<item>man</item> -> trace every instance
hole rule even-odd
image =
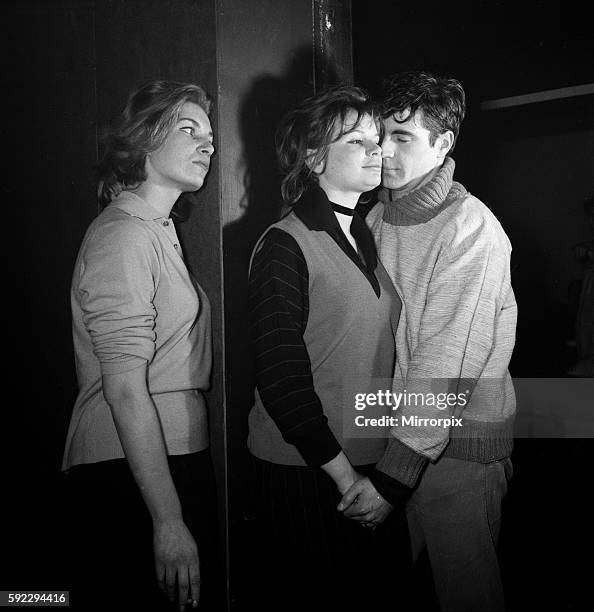
[[[510,242],[492,212],[453,178],[455,163],[451,156],[465,112],[465,94],[459,82],[422,72],[399,73],[389,80],[383,97],[382,118],[384,127],[382,185],[378,203],[367,216],[382,260],[405,304],[397,334],[398,366],[393,388],[409,393],[429,394],[438,391],[452,393],[447,414],[431,405],[409,406],[399,409],[400,421],[374,474],[354,484],[338,506],[347,515],[366,524],[381,522],[395,504],[405,504],[414,560],[426,546],[432,568],[437,595],[443,610],[501,610],[505,605],[496,553],[501,505],[511,473],[512,427],[515,410],[515,397],[508,367],[514,344],[517,309],[510,281]],[[447,427],[422,418],[450,417]]]

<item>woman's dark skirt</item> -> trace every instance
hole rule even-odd
[[[361,612],[383,606],[398,607],[403,603],[409,587],[410,547],[403,509],[395,509],[382,525],[373,530],[345,517],[336,508],[341,498],[333,480],[318,468],[279,465],[253,458],[255,478],[257,484],[256,519],[260,547],[253,553],[256,570],[260,577],[259,592],[254,602],[262,610],[357,610]],[[373,465],[355,467],[360,473],[367,473]]]
[[[152,520],[125,458],[73,467],[66,477],[69,484],[71,516],[67,519],[71,527],[71,569],[72,583],[70,597],[71,607],[77,610],[108,610],[112,609],[149,610],[171,610],[175,609],[157,587],[155,574]],[[182,508],[184,521],[197,542],[201,568],[201,610],[223,610],[224,595],[218,536],[215,481],[209,449],[198,453],[168,457],[169,466]]]

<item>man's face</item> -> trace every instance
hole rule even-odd
[[[385,134],[382,144],[383,165],[382,170],[382,183],[384,187],[397,190],[406,190],[414,188],[420,184],[425,176],[435,168],[441,166],[453,140],[453,134],[449,132],[439,136],[434,144],[430,144],[430,131],[423,126],[422,111],[418,110],[412,116],[406,111],[387,118],[383,120]],[[405,119],[403,122],[395,121]]]

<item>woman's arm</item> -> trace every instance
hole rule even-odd
[[[360,479],[362,476],[355,471],[343,451],[341,451],[335,458],[323,465],[321,467],[335,482],[340,493],[344,495],[356,481]]]
[[[285,232],[275,229],[269,232],[255,256],[250,274],[250,316],[258,391],[265,408],[279,429],[285,440],[296,447],[308,465],[321,466],[334,480],[340,489],[352,480],[354,472],[329,426],[319,398],[314,388],[310,358],[303,338],[309,311],[308,288],[308,269],[302,252],[295,239]]]
[[[170,599],[174,600],[177,577],[180,610],[184,608],[186,601],[198,601],[200,586],[200,570],[197,544],[183,521],[180,502],[169,470],[164,439],[156,409],[147,387],[147,366],[145,365],[123,373],[103,375],[103,393],[111,409],[118,434],[128,462],[153,521],[153,541],[157,578],[160,585],[169,595]]]

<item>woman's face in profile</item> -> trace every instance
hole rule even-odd
[[[372,116],[367,114],[363,115],[357,125],[357,112],[351,109],[347,116],[343,128],[345,133],[328,147],[325,167],[318,177],[319,185],[327,193],[339,193],[360,194],[373,189],[379,185],[381,181],[382,158],[378,131]],[[334,133],[339,133],[337,125]]]
[[[183,106],[178,120],[159,149],[149,154],[146,161],[147,180],[162,187],[173,189],[180,192],[192,192],[201,188],[210,166],[210,158],[214,150],[212,129],[208,116],[202,108],[193,102],[186,102]]]

